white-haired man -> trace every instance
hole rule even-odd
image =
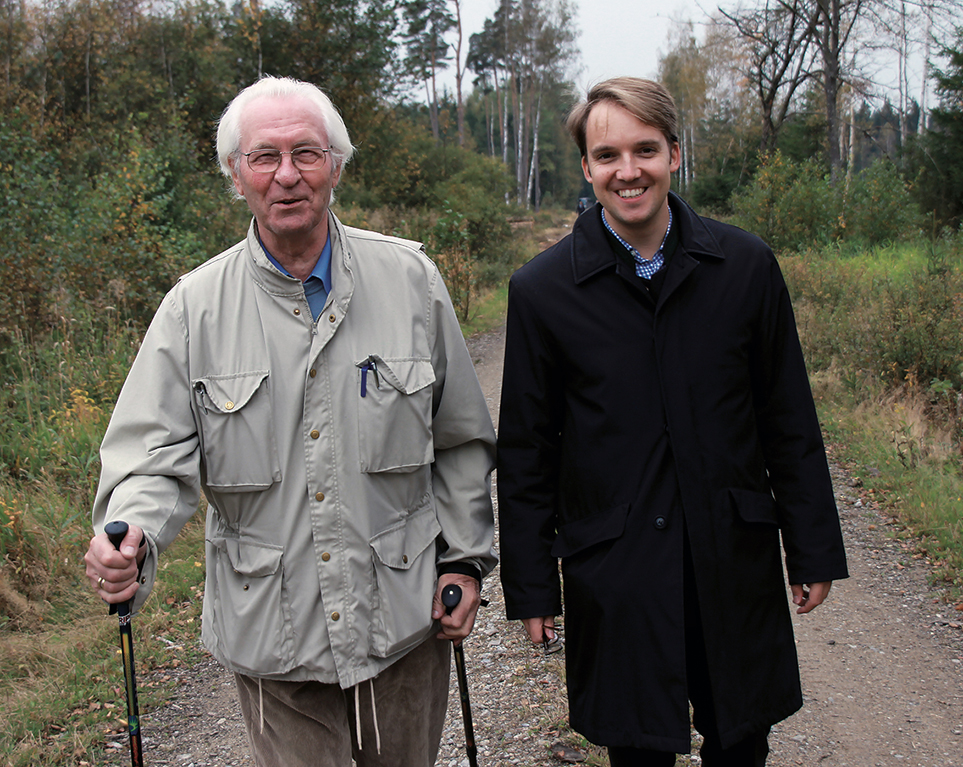
[[[329,210],[340,175],[353,150],[342,120],[326,95],[313,85],[285,78],[264,78],[237,95],[219,121],[217,145],[221,168],[254,214],[247,238],[179,280],[159,308],[121,394],[102,445],[103,471],[93,513],[95,534],[87,554],[87,574],[102,599],[142,605],[156,577],[158,557],[196,509],[201,489],[207,501],[207,572],[202,639],[219,661],[233,671],[255,759],[260,767],[375,765],[425,767],[434,764],[446,709],[450,643],[469,634],[480,599],[480,581],[495,565],[490,485],[495,431],[441,277],[418,244],[343,226]],[[440,591],[451,582],[460,585],[466,596],[449,617],[440,603]],[[130,529],[118,552],[102,533],[106,521],[127,520]]]

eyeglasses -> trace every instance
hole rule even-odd
[[[319,169],[324,165],[326,155],[332,150],[319,147],[300,147],[290,151],[283,151],[275,149],[258,149],[243,154],[247,159],[248,164],[252,171],[259,173],[273,173],[281,166],[282,155],[289,154],[295,167],[303,171],[315,170]]]

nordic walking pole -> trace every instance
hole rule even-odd
[[[119,618],[120,640],[127,695],[128,721],[132,767],[144,767],[139,721],[139,711],[137,698],[132,635],[130,621],[130,602],[110,606],[110,614],[117,612]],[[105,533],[118,551],[121,544],[128,531],[128,523],[121,521],[114,521],[105,525]]]
[[[452,641],[453,648],[466,738],[466,749],[470,767],[477,767],[477,750],[475,742],[469,698],[463,643]],[[448,585],[443,590],[441,599],[447,614],[451,613],[462,597],[462,589],[457,585]]]

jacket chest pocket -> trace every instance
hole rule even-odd
[[[194,380],[192,384],[202,446],[207,486],[224,492],[240,492],[264,489],[281,480],[277,446],[273,427],[268,370],[227,375],[205,377]]]
[[[432,409],[432,385],[436,379],[429,359],[385,359],[377,355],[370,355],[366,360],[356,363],[359,379],[358,416],[360,468],[363,473],[390,472],[409,472],[434,461],[431,425]]]

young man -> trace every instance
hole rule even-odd
[[[509,619],[522,619],[533,642],[551,638],[563,604],[557,561],[562,563],[571,726],[594,742],[608,747],[613,767],[669,766],[690,748],[689,702],[704,743],[701,753],[705,767],[756,767],[766,762],[768,729],[802,705],[798,668],[780,558],[780,533],[796,612],[807,613],[827,598],[832,581],[848,575],[828,468],[786,287],[770,248],[749,233],[696,215],[669,187],[680,161],[675,104],[663,87],[646,80],[619,77],[594,87],[567,122],[599,204],[578,218],[571,234],[518,271],[511,281],[498,447],[499,518],[503,581]]]
[[[490,472],[493,465],[494,429],[457,320],[439,273],[418,244],[343,226],[328,208],[352,147],[340,115],[323,92],[308,83],[270,77],[240,92],[225,111],[217,132],[221,168],[254,214],[247,238],[182,278],[159,307],[115,408],[101,451],[103,470],[93,514],[96,534],[87,553],[87,576],[100,596],[111,603],[130,600],[139,608],[156,580],[158,557],[196,509],[201,489],[208,502],[203,641],[215,656],[235,673],[242,710],[258,767],[346,767],[428,767],[435,764],[446,708],[451,640],[465,637],[473,626],[481,580],[494,566]],[[130,531],[117,552],[101,531],[112,518],[130,522]],[[441,589],[459,583],[465,596],[449,617],[440,602]]]

